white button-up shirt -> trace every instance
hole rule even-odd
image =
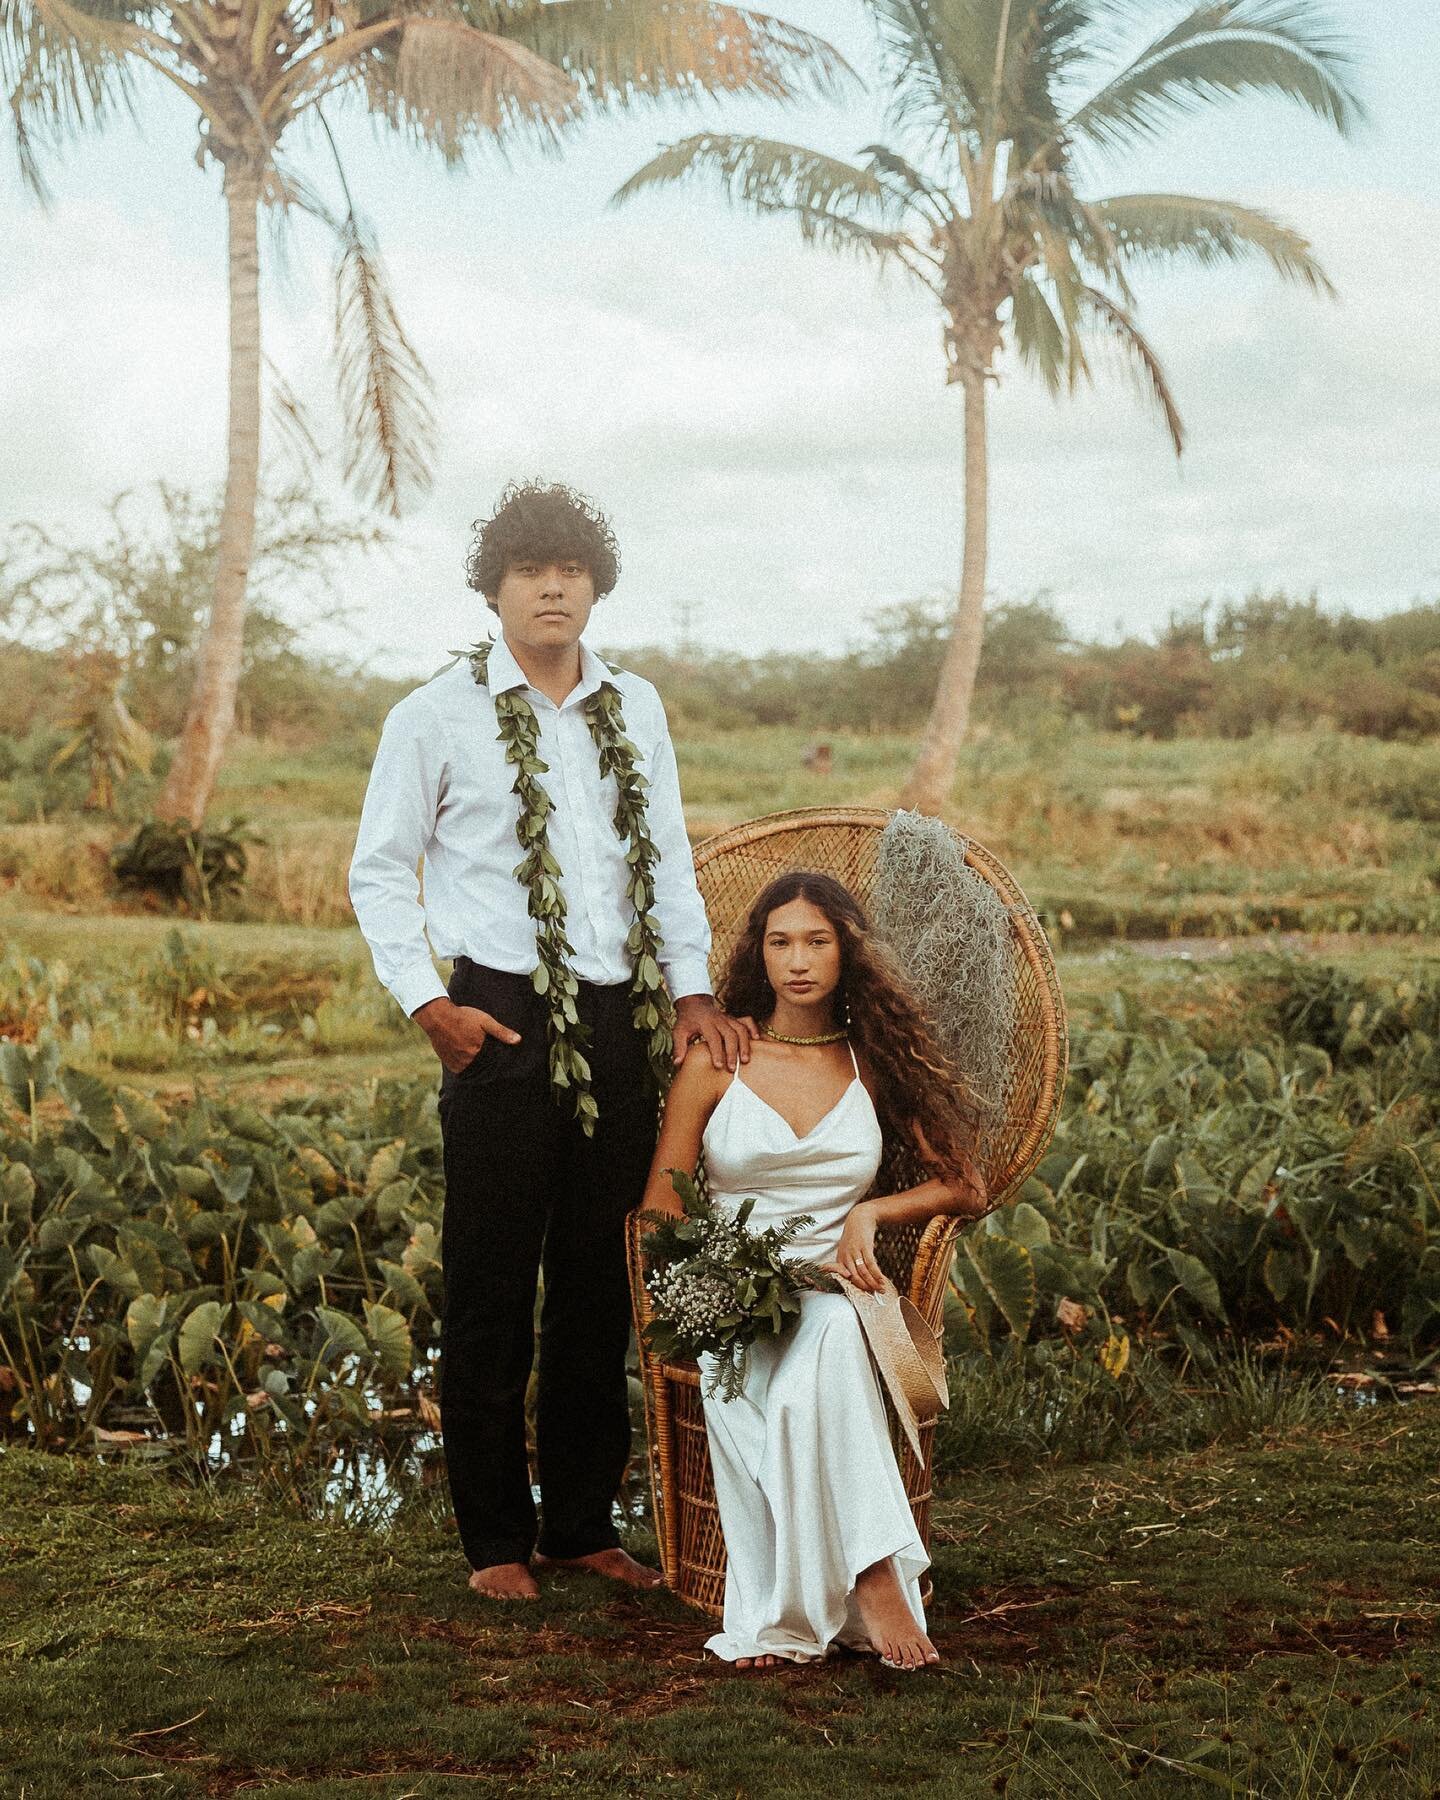
[[[632,959],[625,945],[635,912],[628,895],[627,841],[614,830],[617,781],[599,773],[597,748],[584,718],[583,703],[607,679],[620,690],[627,735],[637,748],[639,772],[648,780],[647,820],[659,857],[655,872],[655,912],[663,944],[659,961],[673,996],[708,992],[709,930],[685,832],[674,751],[660,698],[651,683],[627,671],[614,675],[582,644],[580,682],[559,706],[533,689],[501,635],[490,652],[486,687],[477,684],[465,657],[404,698],[387,716],[368,785],[349,877],[350,897],[380,980],[408,1015],[446,992],[430,956],[459,957],[518,974],[536,967],[535,923],[528,914],[528,894],[513,872],[524,853],[515,835],[519,808],[490,693],[524,687],[539,724],[539,755],[549,768],[540,778],[554,805],[548,819],[549,846],[560,867],[574,974],[604,986],[631,980]],[[416,865],[424,858],[423,905]]]

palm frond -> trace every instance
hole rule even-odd
[[[289,451],[303,480],[311,480],[315,467],[322,461],[322,453],[307,410],[275,363],[267,355],[264,366],[269,379],[270,415],[281,441]]]
[[[787,142],[704,132],[669,145],[632,175],[612,197],[611,205],[622,204],[649,188],[695,178],[716,180],[729,202],[766,216],[785,216],[794,220],[806,242],[883,261],[896,261],[937,293],[935,259],[899,227],[905,208],[905,198],[873,170]]]
[[[807,94],[833,98],[857,81],[853,70],[836,49],[820,37],[767,14],[709,0],[458,0],[458,9],[472,24],[523,45],[579,84],[591,106],[621,107],[671,94],[741,94],[786,101]]]
[[[1066,120],[1055,136],[1060,140],[1085,139],[1105,150],[1157,135],[1168,122],[1224,99],[1256,94],[1288,99],[1305,107],[1345,134],[1363,118],[1363,105],[1352,83],[1355,59],[1347,42],[1331,32],[1314,0],[1206,0],[1154,40]]]
[[[270,205],[288,213],[293,208],[315,218],[338,237],[344,234],[345,226],[344,214],[336,212],[314,184],[287,162],[272,157],[261,197]]]
[[[1166,261],[1185,258],[1205,268],[1254,257],[1263,257],[1279,275],[1333,298],[1336,292],[1304,237],[1263,210],[1223,201],[1162,193],[1114,196],[1095,205],[1124,257],[1133,261]]]
[[[993,64],[999,10],[993,0],[982,0],[976,5],[957,0],[938,5],[929,0],[867,0],[878,36],[882,70],[892,91],[886,118],[895,128],[922,143],[931,154],[952,154],[977,132],[988,73]]]
[[[429,490],[435,423],[430,404],[431,380],[402,327],[372,238],[352,209],[344,219],[336,275],[335,347],[340,400],[349,446],[345,478],[359,484],[398,517],[406,498]]]
[[[393,89],[400,104],[427,127],[427,135],[458,144],[477,135],[504,138],[527,129],[547,138],[577,114],[582,94],[574,78],[534,49],[509,36],[477,29],[457,18],[413,18],[406,23],[395,60]]]
[[[1019,237],[1034,235],[1053,274],[1057,258],[1068,266],[1077,260],[1096,275],[1119,284],[1127,301],[1129,297],[1121,266],[1118,243],[1100,208],[1078,196],[1066,173],[1023,169],[1005,185],[1000,204],[1008,229]]]
[[[1087,285],[1078,292],[1082,307],[1092,322],[1099,325],[1124,354],[1143,394],[1152,401],[1162,416],[1177,457],[1183,453],[1184,427],[1158,355],[1140,331],[1128,311],[1103,291]]]
[[[873,171],[792,143],[740,135],[700,133],[671,144],[629,177],[612,198],[612,204],[624,203],[646,188],[693,178],[714,178],[732,204],[764,209],[856,214],[868,210],[880,217],[899,212],[895,194]]]
[[[112,108],[132,105],[133,79],[129,63],[105,31],[90,28],[93,23],[83,10],[39,0],[0,0],[0,82],[9,106],[14,146],[23,183],[40,202],[47,203],[51,195],[42,170],[42,158],[55,152],[61,140],[103,123]]]
[[[1026,165],[1038,147],[1053,139],[1059,120],[1056,97],[1083,57],[1087,41],[1094,29],[1092,10],[1083,0],[1011,0],[1002,55],[997,55],[1000,78],[993,111],[986,114],[986,135],[1011,145],[1011,167]]]
[[[953,203],[943,189],[929,180],[900,153],[882,144],[868,144],[860,151],[870,171],[892,186],[900,202],[925,214],[932,222],[944,226],[954,222],[957,216]]]
[[[1028,275],[1017,283],[1012,296],[1011,324],[1018,354],[1023,365],[1039,375],[1052,395],[1058,395],[1067,379],[1067,335],[1038,282]]]

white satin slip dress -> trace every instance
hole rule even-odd
[[[742,1392],[732,1399],[705,1396],[704,1408],[719,1511],[728,1558],[722,1629],[705,1646],[724,1660],[770,1654],[798,1662],[824,1657],[832,1644],[868,1644],[852,1593],[861,1570],[892,1558],[913,1616],[924,1627],[919,1578],[929,1564],[900,1478],[878,1383],[856,1312],[844,1294],[803,1294],[800,1316],[782,1336],[752,1346]],[[748,1225],[759,1230],[802,1212],[814,1221],[787,1254],[823,1262],[833,1259],[850,1208],[870,1191],[881,1160],[881,1128],[857,1068],[849,1086],[828,1113],[803,1138],[736,1073],[707,1124],[702,1143],[709,1190],[716,1202],[733,1212],[744,1197],[756,1198]],[[708,1356],[700,1361],[707,1378],[714,1364]]]

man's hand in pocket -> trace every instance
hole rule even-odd
[[[425,1032],[444,1067],[452,1073],[460,1074],[484,1051],[487,1039],[492,1037],[505,1044],[514,1045],[521,1041],[520,1034],[506,1026],[482,1009],[458,1005],[442,996],[423,1005],[412,1016]]]

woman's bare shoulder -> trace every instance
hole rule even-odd
[[[702,1041],[689,1046],[676,1074],[670,1091],[673,1096],[678,1092],[698,1104],[716,1103],[731,1079],[730,1070],[715,1068],[708,1047]]]

